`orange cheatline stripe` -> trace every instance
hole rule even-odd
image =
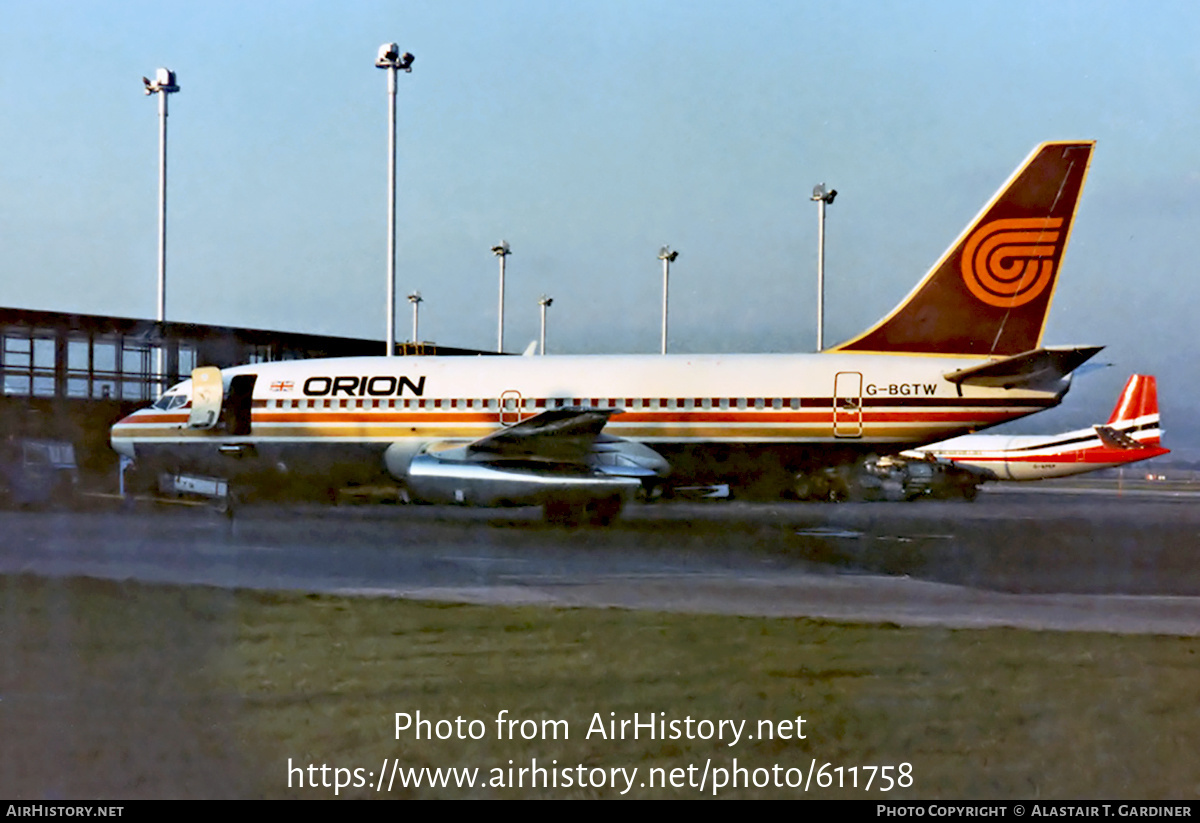
[[[381,424],[490,424],[500,426],[498,415],[493,413],[432,411],[395,413],[381,410],[312,411],[259,412],[252,416],[252,424],[296,423]],[[619,428],[635,424],[806,424],[819,423],[833,420],[832,408],[808,412],[800,411],[767,410],[731,413],[703,410],[648,413],[627,413],[613,419],[607,426]],[[1041,406],[1015,406],[997,410],[993,408],[967,408],[952,406],[941,412],[928,409],[887,411],[869,407],[860,414],[863,422],[926,421],[932,422],[975,421],[998,421],[1040,410]],[[163,424],[184,424],[189,416],[174,414],[140,415],[146,423]],[[856,415],[839,415],[839,420],[855,420]]]
[[[262,440],[295,441],[345,440],[349,438],[387,440],[463,439],[476,439],[488,432],[477,428],[459,428],[446,426],[396,427],[373,426],[317,427],[268,426],[258,428],[252,437]],[[781,441],[846,439],[835,437],[831,426],[774,428],[754,427],[711,428],[699,425],[673,427],[635,428],[622,433],[630,437],[651,440],[687,440],[733,441],[751,439]],[[248,438],[216,435],[200,430],[186,430],[145,426],[126,426],[114,432],[113,439],[173,439],[179,442],[199,442],[212,439],[239,441]],[[945,430],[940,427],[928,432],[929,427],[919,424],[886,427],[867,426],[854,438],[868,440],[906,439],[938,436]]]
[[[912,415],[868,416],[861,420],[833,420],[828,417],[789,423],[784,421],[764,419],[738,424],[699,419],[676,422],[654,421],[614,424],[609,427],[612,432],[626,435],[643,432],[651,433],[664,431],[733,433],[748,430],[757,430],[784,433],[791,430],[827,430],[835,424],[842,428],[860,426],[872,429],[884,427],[952,427],[977,426],[1004,420],[1010,416],[992,412],[969,415]],[[501,430],[493,420],[467,419],[376,420],[356,418],[327,421],[301,421],[284,419],[276,422],[254,420],[254,430],[274,429],[285,431],[344,432],[358,430],[389,431],[418,428],[422,429],[451,427],[476,432]],[[119,435],[129,432],[144,431],[180,432],[189,430],[154,422],[138,423],[119,423],[113,430]],[[195,430],[199,436],[222,436],[205,434],[200,430]]]
[[[630,415],[610,422],[607,428],[613,431],[659,427],[717,426],[730,429],[747,425],[768,426],[779,428],[790,426],[873,425],[888,423],[905,423],[951,425],[970,425],[1003,421],[1019,415],[1032,413],[1035,408],[1017,408],[1008,410],[959,410],[936,412],[924,411],[868,412],[858,416],[835,416],[828,412],[813,414],[762,413],[755,415],[724,416],[695,413],[689,415],[639,416]],[[464,425],[502,427],[494,416],[478,414],[379,414],[336,414],[291,414],[255,415],[252,420],[252,426],[277,425],[299,428],[322,424],[344,427],[365,426]],[[119,423],[114,427],[123,431],[137,428],[160,428],[181,422],[168,415],[157,415]]]

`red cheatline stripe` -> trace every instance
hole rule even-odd
[[[398,412],[364,409],[313,411],[303,410],[255,413],[251,421],[257,423],[423,423],[498,423],[498,412],[451,412],[436,410]],[[767,410],[747,413],[726,413],[697,410],[688,412],[627,413],[611,421],[609,426],[618,428],[634,424],[790,424],[811,424],[833,421],[832,410],[806,413]],[[1034,412],[1035,408],[1015,407],[1004,411],[976,409],[949,409],[945,411],[880,411],[872,409],[860,415],[838,415],[839,422],[853,424],[860,419],[864,424],[906,422],[950,423],[961,422],[965,424],[1006,420],[1016,415]],[[149,424],[187,423],[188,415],[165,413],[142,413],[139,418]],[[525,414],[521,419],[528,419],[533,415]]]
[[[1039,455],[1022,454],[1018,455],[997,454],[993,455],[945,455],[945,459],[956,462],[977,463],[989,462],[1074,464],[1081,463],[1123,463],[1146,459],[1161,454],[1170,452],[1169,450],[1156,448],[1123,450],[1097,448],[1076,452],[1063,452]]]

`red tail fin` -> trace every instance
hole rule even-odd
[[[1130,377],[1108,421],[1109,425],[1121,422],[1127,422],[1153,415],[1155,425],[1159,414],[1155,377],[1150,375],[1135,375]]]
[[[904,301],[872,329],[832,350],[850,352],[918,353],[956,355],[1012,355],[1036,349],[1040,345],[1059,270],[1095,143],[1091,141],[1044,143],[1037,147]]]

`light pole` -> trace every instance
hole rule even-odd
[[[386,69],[388,77],[389,119],[388,201],[387,214],[387,257],[386,356],[394,357],[395,341],[395,228],[396,138],[396,113],[397,71],[402,70],[410,74],[414,56],[409,53],[400,54],[396,43],[387,43],[380,46],[375,64],[377,68]]]
[[[817,313],[817,353],[823,350],[824,256],[825,237],[824,233],[826,204],[832,204],[837,194],[836,190],[826,191],[824,182],[814,186],[811,200],[818,202],[818,290]]]
[[[418,335],[419,309],[419,304],[424,301],[419,291],[416,291],[408,295],[408,299],[412,306],[412,341],[415,345],[421,341]]]
[[[166,266],[166,222],[167,138],[168,94],[180,91],[175,73],[165,68],[157,68],[154,81],[142,77],[146,96],[158,94],[159,126],[159,154],[158,255],[157,320],[159,335],[165,318]],[[156,349],[156,378],[165,382],[164,349],[161,338]]]
[[[498,320],[498,344],[497,351],[502,354],[504,345],[504,314],[505,292],[505,265],[506,257],[512,253],[507,241],[502,240],[500,244],[491,248],[492,253],[499,257],[499,297]]]
[[[661,354],[667,354],[668,324],[668,300],[669,266],[679,255],[679,251],[672,251],[669,246],[663,245],[657,257],[663,262],[663,291],[662,314],[661,347]]]
[[[539,354],[543,356],[546,352],[546,326],[547,308],[553,303],[553,298],[543,294],[539,299],[540,313],[540,345]]]

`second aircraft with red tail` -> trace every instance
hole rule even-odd
[[[1087,429],[1046,436],[989,434],[967,435],[902,453],[902,457],[932,460],[953,465],[974,474],[978,481],[989,480],[1027,481],[1076,475],[1144,460],[1170,453],[1162,444],[1155,377],[1146,375],[1131,375],[1107,422]]]

